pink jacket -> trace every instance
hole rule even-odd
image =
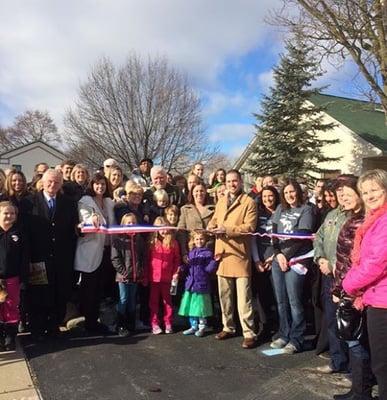
[[[170,248],[164,246],[160,243],[157,243],[149,249],[148,268],[148,272],[149,282],[158,282],[171,283],[172,277],[177,271],[181,263],[180,251],[179,246],[176,240],[174,240]]]
[[[357,295],[362,292],[363,303],[377,308],[387,308],[387,214],[384,214],[368,229],[363,238],[360,251],[360,262],[358,266],[354,265],[349,271],[343,281],[343,287],[346,292],[351,295]]]

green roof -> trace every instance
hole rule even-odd
[[[326,108],[325,112],[357,134],[363,139],[387,153],[387,127],[385,124],[385,116],[379,104],[375,104],[365,101],[334,96],[333,95],[319,94],[311,97],[310,101],[317,106],[323,106]]]

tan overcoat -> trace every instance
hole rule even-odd
[[[221,254],[222,256],[217,273],[218,275],[226,277],[249,277],[251,274],[251,252],[250,247],[251,239],[251,235],[241,235],[241,233],[255,232],[257,220],[257,212],[256,203],[248,196],[242,192],[228,209],[227,204],[227,196],[222,197],[218,202],[216,206],[214,215],[208,225],[208,228],[215,228],[223,226],[226,230],[226,234],[220,236],[216,239],[215,248],[215,254]]]
[[[181,247],[181,252],[182,256],[188,254],[188,247],[189,233],[185,229],[191,230],[200,229],[206,229],[209,222],[214,213],[215,207],[214,205],[207,205],[204,210],[203,214],[200,214],[196,207],[192,204],[187,204],[182,207],[180,211],[180,216],[178,224],[178,228],[182,229],[182,231],[178,231],[177,238]],[[211,239],[208,247],[213,250],[213,242]]]

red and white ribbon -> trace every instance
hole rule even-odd
[[[173,231],[182,230],[187,230],[168,225],[162,226],[155,226],[133,225],[112,225],[108,226],[102,225],[98,227],[91,225],[84,225],[81,229],[81,233],[99,233],[112,235],[113,234],[126,234],[147,233],[160,232],[158,231],[169,230]],[[245,235],[265,237],[275,237],[281,239],[294,239],[313,240],[315,236],[312,234],[297,234],[279,233],[271,234],[265,233],[263,234],[255,232],[256,233],[241,233],[241,235]],[[212,231],[201,229],[192,229],[195,231],[203,232],[207,234],[225,234],[225,231]]]

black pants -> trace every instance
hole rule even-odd
[[[369,307],[367,311],[367,324],[370,348],[371,352],[371,362],[373,373],[375,374],[379,388],[379,400],[387,400],[387,309]]]
[[[118,287],[117,283],[115,279],[116,275],[116,271],[113,266],[111,260],[111,246],[105,246],[103,255],[103,259],[100,267],[102,276],[101,279],[102,285],[101,289],[101,293],[102,299],[108,299],[116,301],[118,300]]]
[[[27,300],[28,304],[27,308],[30,320],[31,332],[34,334],[41,334],[52,331],[53,332],[57,331],[65,316],[67,303],[69,296],[59,285],[37,285],[29,287],[27,295]]]
[[[101,297],[102,283],[102,269],[100,265],[96,270],[90,273],[82,272],[81,276],[80,295],[81,311],[85,318],[85,325],[86,329],[92,329],[96,326],[99,315],[99,309]]]

